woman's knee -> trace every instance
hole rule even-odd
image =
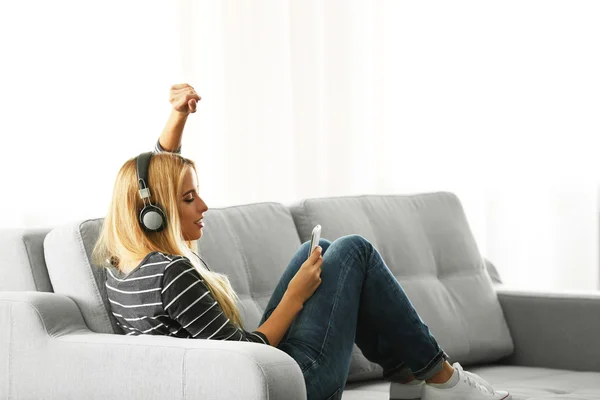
[[[372,262],[372,258],[375,250],[374,246],[365,238],[363,236],[356,234],[353,234],[337,238],[332,245],[335,247],[337,253],[349,255],[359,260],[364,267],[368,269]]]
[[[372,247],[371,243],[367,239],[360,235],[356,234],[352,234],[341,237],[336,240],[336,243],[339,242],[339,245],[342,246],[358,249],[362,250],[363,249]]]
[[[333,245],[338,249],[342,249],[342,253],[351,252],[356,252],[367,259],[369,259],[372,253],[371,252],[374,247],[372,245],[367,239],[360,235],[356,234],[352,234],[338,238],[333,243],[326,239],[320,239],[319,244],[322,249],[322,255],[324,255],[329,247]],[[310,245],[310,241],[306,241],[302,245],[299,251],[307,255],[308,259],[308,250]]]

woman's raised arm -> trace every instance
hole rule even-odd
[[[189,114],[196,112],[197,102],[202,99],[195,91],[193,87],[188,84],[176,84],[171,87],[169,98],[173,108],[168,120],[160,136],[158,143],[157,150],[172,152],[180,152],[181,140],[186,121]]]

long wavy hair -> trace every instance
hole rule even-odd
[[[152,155],[148,173],[153,204],[158,202],[162,205],[167,217],[166,228],[160,232],[145,232],[138,222],[138,216],[144,204],[138,193],[138,187],[135,158],[128,160],[121,168],[115,181],[111,202],[98,240],[93,248],[92,259],[95,264],[105,267],[114,266],[124,273],[123,266],[137,264],[149,253],[154,251],[187,257],[203,278],[215,299],[221,307],[225,315],[237,326],[242,327],[241,319],[236,304],[239,299],[226,276],[209,270],[192,256],[192,250],[196,250],[197,243],[183,239],[177,201],[181,194],[183,178],[187,168],[191,167],[196,172],[194,161],[173,153],[160,153]]]

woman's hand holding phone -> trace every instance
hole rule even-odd
[[[313,230],[311,235],[311,239],[310,243],[308,256],[310,257],[316,247],[319,245],[321,232],[321,225],[316,225]]]
[[[303,305],[313,294],[322,282],[320,277],[323,258],[321,254],[322,248],[318,246],[301,266],[293,278],[289,282],[286,294],[302,304]]]

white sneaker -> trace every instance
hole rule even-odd
[[[454,363],[453,367],[458,375],[459,381],[453,388],[438,388],[426,383],[423,389],[423,394],[422,398],[425,400],[501,400],[511,400],[512,396],[507,391],[495,391],[490,384],[476,374],[470,372],[464,371],[459,363]]]
[[[395,382],[391,382],[390,389],[390,400],[417,400],[421,399],[423,387],[425,386],[425,381],[413,381],[416,383],[410,384],[404,384]]]

